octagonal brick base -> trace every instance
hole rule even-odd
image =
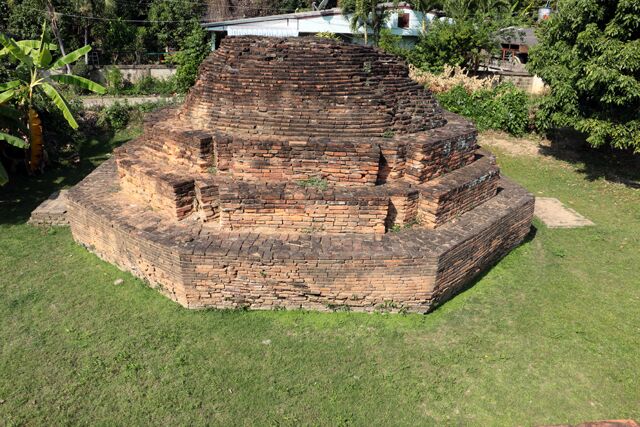
[[[502,177],[498,195],[437,229],[415,227],[381,235],[335,234],[268,234],[226,231],[189,219],[177,223],[150,208],[138,204],[120,191],[114,161],[107,161],[69,192],[69,219],[74,239],[102,258],[147,281],[171,299],[188,308],[227,308],[246,307],[252,309],[297,308],[324,310],[346,308],[356,311],[372,311],[382,306],[389,309],[425,313],[460,290],[479,273],[493,264],[521,242],[529,233],[534,204],[534,198],[522,188]]]

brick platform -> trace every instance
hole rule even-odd
[[[199,78],[180,110],[161,110],[147,120],[143,136],[117,149],[114,156],[69,192],[68,216],[75,239],[106,260],[141,277],[185,307],[305,308],[323,310],[339,307],[368,311],[381,307],[425,313],[449,297],[519,243],[529,231],[533,209],[533,196],[501,177],[493,156],[477,148],[475,127],[463,118],[442,111],[432,95],[410,80],[404,63],[371,48],[312,38],[280,39],[240,37],[227,39],[201,66]]]

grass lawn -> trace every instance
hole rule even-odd
[[[74,244],[68,228],[39,229],[24,224],[30,211],[55,188],[73,184],[127,134],[105,143],[94,141],[83,148],[83,163],[78,170],[53,169],[33,180],[18,179],[0,191],[0,425],[133,424],[176,425],[232,424],[283,425],[530,425],[616,418],[640,418],[640,190],[583,173],[586,164],[565,162],[551,157],[514,156],[497,151],[503,171],[537,195],[556,197],[596,223],[596,227],[563,230],[548,229],[536,221],[537,234],[482,277],[474,286],[427,316],[342,313],[210,311],[188,311]],[[611,165],[599,165],[604,172],[613,170]],[[124,278],[123,285],[113,285],[117,278]]]

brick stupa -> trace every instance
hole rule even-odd
[[[474,277],[519,244],[529,232],[533,210],[533,197],[525,190],[502,177],[492,155],[476,146],[476,128],[467,120],[442,110],[433,95],[408,77],[408,69],[402,61],[372,48],[316,38],[281,39],[252,37],[227,38],[202,64],[197,82],[180,108],[156,112],[146,121],[143,135],[117,149],[115,155],[69,192],[69,218],[75,239],[101,257],[142,278],[185,307],[345,309],[371,311],[380,307],[425,313],[469,283]]]

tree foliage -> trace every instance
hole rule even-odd
[[[481,89],[469,93],[463,86],[457,86],[450,90],[437,95],[441,104],[445,109],[472,119],[479,130],[493,129],[505,131],[515,136],[522,136],[529,128],[528,107],[528,99],[527,94],[508,83],[499,85],[492,89]]]
[[[148,15],[149,20],[156,21],[151,24],[150,30],[156,39],[159,46],[167,50],[178,48],[181,41],[191,34],[193,26],[193,22],[197,24],[203,11],[201,3],[178,1],[154,0],[151,4]]]
[[[498,45],[494,36],[496,28],[495,23],[489,20],[481,20],[481,18],[462,18],[455,20],[435,21],[429,24],[427,32],[423,34],[411,53],[409,58],[412,63],[423,70],[433,72],[441,72],[445,64],[462,67],[473,70],[477,69],[483,54],[494,51]]]
[[[178,91],[185,92],[196,82],[198,68],[200,64],[206,57],[210,51],[210,46],[207,41],[207,33],[198,23],[193,23],[190,32],[180,43],[180,49],[173,59],[177,66],[176,77],[176,84]]]
[[[83,77],[70,74],[56,74],[56,70],[74,63],[91,50],[91,46],[86,46],[55,59],[52,52],[56,50],[56,45],[49,42],[46,25],[43,25],[40,40],[25,40],[17,41],[0,32],[0,57],[7,57],[13,62],[19,64],[11,80],[0,84],[0,105],[5,107],[12,103],[16,106],[15,111],[22,112],[28,127],[31,156],[31,168],[33,172],[41,167],[43,142],[42,135],[42,124],[36,107],[37,97],[47,98],[62,114],[68,123],[73,129],[77,129],[78,125],[74,117],[69,103],[59,90],[62,86],[73,86],[103,94],[105,90],[102,86]],[[12,145],[19,146],[26,145],[21,139],[4,132],[0,132],[0,138]],[[6,176],[0,164],[0,185]]]
[[[607,145],[621,149],[631,149],[635,152],[640,152],[640,3],[636,0],[560,0],[558,13],[540,28],[538,35],[541,43],[530,51],[529,71],[538,75],[551,87],[551,93],[540,104],[537,123],[543,130],[553,127],[572,127],[586,134],[588,143],[595,147]]]
[[[365,44],[368,44],[370,35],[374,45],[378,44],[380,38],[380,34],[390,16],[391,8],[381,6],[381,2],[377,0],[340,0],[339,5],[342,9],[342,13],[349,16],[351,30],[357,34],[362,34]],[[395,0],[391,3],[394,7],[398,4],[399,0]]]
[[[488,56],[500,47],[495,35],[499,29],[513,25],[526,23],[532,15],[532,6],[537,0],[520,1],[498,0],[415,0],[411,2],[422,14],[439,8],[447,18],[423,22],[423,31],[418,42],[413,50],[399,53],[406,57],[409,62],[424,71],[442,72],[444,65],[460,66],[473,71],[477,70],[483,56]]]

